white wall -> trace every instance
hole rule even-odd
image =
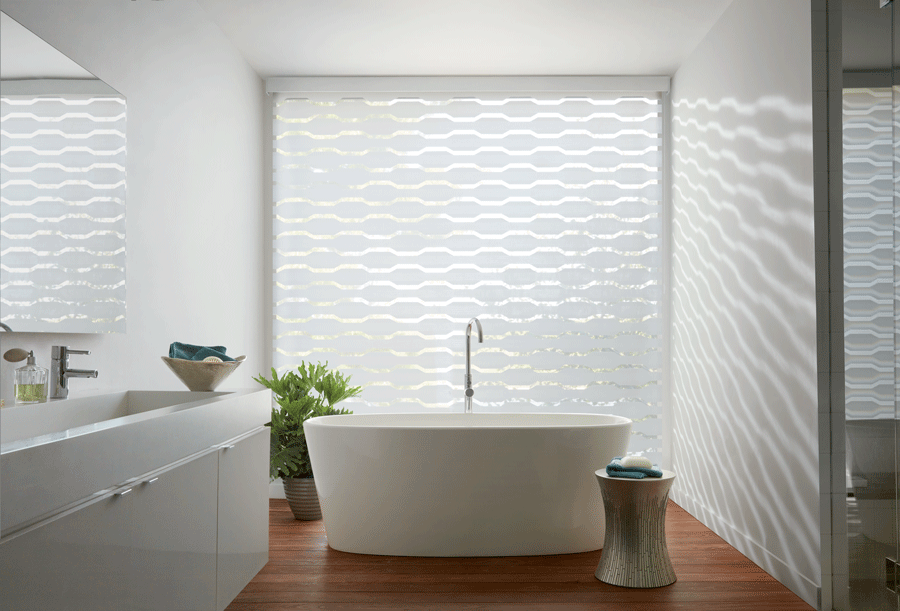
[[[678,476],[671,498],[815,607],[820,578],[818,464],[811,44],[810,0],[735,0],[672,80],[672,385],[671,442],[673,467]]]
[[[185,389],[160,359],[172,341],[225,345],[231,355],[247,354],[247,361],[219,389],[256,386],[250,377],[266,370],[271,359],[265,347],[268,326],[265,295],[272,289],[264,273],[264,257],[271,257],[265,245],[264,122],[266,103],[263,82],[194,0],[171,2],[88,0],[61,0],[50,2],[3,0],[0,9],[127,96],[127,333],[118,335],[0,334],[0,351],[15,347],[34,349],[39,364],[49,368],[50,346],[56,343],[93,351],[91,355],[71,357],[73,367],[99,369],[97,380],[74,379],[70,385],[70,396],[114,389]],[[12,404],[14,364],[3,361],[0,367],[0,397]]]

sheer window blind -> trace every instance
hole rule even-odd
[[[472,343],[475,411],[588,412],[621,414],[636,420],[630,451],[644,451],[657,460],[660,448],[661,352],[661,104],[659,95],[581,94],[344,94],[275,94],[274,99],[274,365],[279,371],[295,368],[301,360],[326,361],[350,374],[365,390],[350,408],[356,413],[463,409],[465,323],[475,315],[484,323],[484,344]]]

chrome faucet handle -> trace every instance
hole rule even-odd
[[[90,350],[79,350],[71,349],[67,346],[52,346],[52,359],[57,360],[62,360],[67,361],[69,355],[90,355]]]

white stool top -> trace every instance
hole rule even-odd
[[[675,478],[676,474],[674,472],[666,470],[662,470],[662,477],[655,477],[649,476],[640,479],[621,477],[612,477],[607,474],[605,467],[594,472],[596,476],[611,480],[626,482],[642,483],[651,482],[658,482]]]

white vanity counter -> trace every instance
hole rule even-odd
[[[224,397],[256,392],[248,390],[233,392],[211,392],[197,393],[185,391],[122,391],[103,394],[94,394],[63,400],[52,400],[42,403],[7,407],[0,411],[0,453],[5,453],[65,438],[123,425],[181,410]]]
[[[223,609],[261,568],[268,558],[268,476],[269,430],[264,425],[271,417],[271,391],[262,389],[227,392],[129,391],[0,409],[0,592],[0,611],[55,608],[90,609]]]
[[[149,472],[215,446],[268,422],[271,412],[271,393],[266,389],[226,392],[150,391],[129,391],[0,409],[0,537],[4,537],[74,503],[123,485]]]

